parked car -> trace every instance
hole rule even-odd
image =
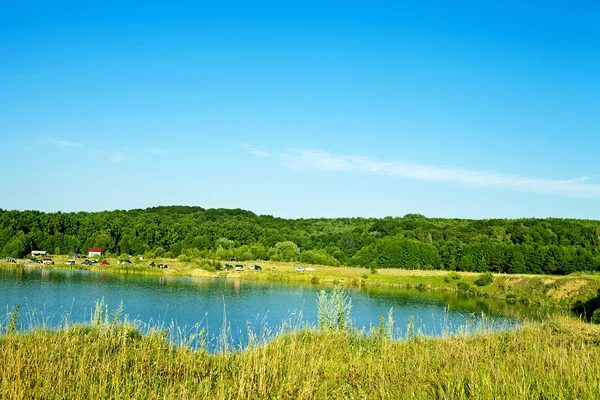
[[[92,265],[92,262],[89,260],[87,259],[85,260],[80,264],[85,265],[87,266]]]
[[[159,263],[158,268],[163,269],[167,269],[168,267],[168,265],[166,264],[160,264]]]
[[[48,258],[44,258],[42,261],[43,264],[46,265],[53,265],[54,263],[54,261],[52,259]]]
[[[231,261],[235,261],[236,262],[239,260],[235,257],[231,257],[230,260]]]
[[[68,260],[64,263],[67,265],[75,265],[75,260]]]
[[[250,265],[249,269],[254,270],[262,270],[261,266],[260,266],[256,264],[251,266]]]
[[[93,264],[94,263],[98,263],[100,261],[97,259],[93,259],[95,260],[91,260]]]
[[[299,266],[295,268],[294,271],[299,272],[304,272],[304,268],[300,266]]]
[[[111,265],[110,264],[108,261],[104,260],[99,264],[105,266]]]
[[[6,257],[5,260],[5,262],[10,263],[16,263],[15,259],[11,257]]]
[[[155,262],[150,262],[148,266],[151,267],[155,267],[156,266]]]
[[[37,263],[38,261],[38,260],[34,258],[31,258],[27,259],[27,262],[32,263]]]
[[[241,264],[236,264],[235,266],[235,270],[238,271],[242,271],[244,266]]]
[[[225,264],[224,265],[224,269],[233,269],[233,265],[227,263]]]
[[[131,264],[131,262],[130,261],[125,259],[121,259],[120,261],[119,259],[119,264]]]

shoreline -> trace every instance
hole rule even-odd
[[[193,262],[179,262],[175,260],[165,260],[171,267],[167,269],[152,268],[138,264],[129,266],[69,265],[59,261],[53,265],[19,264],[0,262],[0,267],[51,270],[79,270],[117,274],[236,279],[254,281],[291,282],[309,285],[318,284],[332,286],[339,285],[351,287],[383,287],[429,291],[439,291],[476,297],[480,296],[510,303],[523,303],[558,308],[571,308],[578,301],[585,301],[595,296],[600,288],[600,275],[586,274],[556,275],[492,274],[492,282],[479,287],[476,282],[483,274],[479,273],[431,270],[380,269],[374,274],[368,269],[348,267],[333,267],[304,264],[315,268],[315,271],[297,272],[293,270],[298,263],[260,261],[263,271],[206,271]]]

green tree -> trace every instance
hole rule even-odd
[[[221,247],[226,250],[229,250],[234,248],[235,246],[235,242],[224,237],[221,237],[215,241],[215,247],[217,248]]]
[[[524,254],[519,251],[518,250],[513,253],[510,263],[509,269],[508,273],[515,274],[522,273],[526,272],[526,264]]]
[[[351,257],[355,254],[356,250],[356,246],[355,242],[354,237],[351,233],[346,233],[344,234],[343,234],[339,241],[338,246],[339,248],[347,257]]]
[[[289,241],[285,241],[283,242],[278,242],[275,246],[276,251],[279,257],[279,260],[284,261],[297,261],[301,252],[295,242]]]
[[[6,256],[10,257],[17,258],[21,257],[28,253],[29,250],[27,244],[27,240],[26,235],[22,232],[18,232],[4,247],[2,251],[2,256]]]

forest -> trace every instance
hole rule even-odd
[[[565,274],[580,271],[600,271],[600,221],[564,219],[499,219],[477,220],[430,218],[417,214],[408,214],[402,217],[358,218],[285,219],[238,209],[208,209],[185,206],[166,206],[143,209],[106,211],[102,212],[53,213],[0,210],[0,256],[20,258],[35,250],[44,250],[54,254],[85,253],[88,247],[101,247],[106,255],[144,255],[148,257],[178,258],[183,261],[198,258],[225,260],[235,256],[239,261],[252,260],[295,261],[308,264],[345,265],[372,269],[385,268],[429,269],[508,273]]]

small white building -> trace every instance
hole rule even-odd
[[[31,253],[33,257],[40,256],[46,256],[47,252],[45,251],[37,250],[33,250]]]
[[[88,257],[97,256],[101,256],[102,254],[102,248],[88,248]]]

